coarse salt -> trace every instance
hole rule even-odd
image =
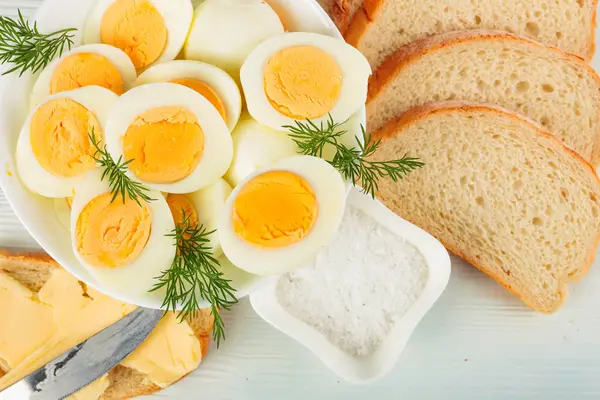
[[[329,341],[342,350],[356,356],[368,356],[374,352],[423,291],[428,275],[428,267],[422,254],[412,245],[380,224],[362,211],[352,207],[348,207],[336,238],[312,263],[279,278],[276,288],[276,295],[279,302],[292,315],[310,325],[327,337]]]

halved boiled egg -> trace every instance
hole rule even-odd
[[[193,7],[190,0],[99,0],[96,6],[89,15],[84,30],[84,43],[103,43],[123,50],[129,56],[138,71],[153,64],[168,61],[175,59],[181,50],[186,39],[191,23],[193,15]]]
[[[218,232],[224,254],[234,265],[251,273],[259,275],[272,275],[284,273],[300,266],[314,257],[331,241],[339,227],[344,212],[346,197],[346,185],[338,171],[322,159],[309,156],[294,156],[279,161],[254,173],[235,188],[227,202],[219,224]]]
[[[201,226],[205,229],[207,233],[212,232],[209,237],[210,242],[207,244],[212,250],[213,254],[217,257],[222,254],[221,247],[217,233],[215,232],[218,227],[218,219],[232,190],[231,186],[223,179],[219,179],[217,182],[201,190],[192,193],[184,194],[168,194],[166,199],[171,211],[176,225],[181,226],[185,218],[191,226]]]
[[[242,105],[240,90],[231,76],[224,71],[214,66],[197,61],[181,60],[174,61],[154,66],[148,69],[138,77],[135,86],[151,83],[162,82],[170,82],[182,85],[194,90],[205,97],[217,110],[226,122],[230,131],[234,129],[240,117]]]
[[[214,183],[225,174],[231,163],[233,152],[232,139],[228,128],[218,111],[206,98],[195,91],[184,86],[172,83],[154,83],[136,87],[120,97],[108,119],[105,137],[107,148],[113,159],[132,160],[128,165],[129,173],[136,179],[141,181],[153,189],[170,193],[189,193],[206,187]]]
[[[167,202],[159,192],[150,191],[149,196],[154,200],[147,203],[142,200],[140,204],[128,198],[123,202],[120,196],[114,200],[107,181],[101,181],[101,171],[96,170],[89,173],[77,188],[73,201],[71,220],[71,230],[73,249],[77,258],[103,287],[116,293],[126,292],[132,296],[143,295],[153,287],[161,273],[169,268],[175,256],[176,248],[173,238],[165,236],[173,232],[175,225]]]
[[[184,58],[201,61],[218,66],[237,78],[239,74],[239,70],[247,57],[254,48],[267,38],[284,33],[284,28],[281,21],[275,11],[265,2],[261,0],[206,0],[196,8],[191,29],[184,48]]]
[[[285,132],[276,130],[260,124],[250,117],[246,115],[241,119],[232,135],[234,150],[233,161],[225,177],[228,182],[235,187],[256,170],[270,164],[283,158],[290,157],[298,154],[298,150],[297,146],[291,138]]]
[[[127,55],[122,51],[111,46],[100,44],[79,46],[55,60],[42,71],[33,88],[30,102],[32,107],[38,105],[48,96],[62,92],[88,86],[100,86],[110,90],[119,96],[131,88],[137,76],[135,68]]]
[[[293,125],[294,121],[310,119],[317,123],[324,121],[330,116],[337,122],[344,121],[366,104],[368,80],[371,73],[371,69],[367,60],[359,51],[342,40],[319,34],[302,32],[295,32],[276,36],[266,40],[253,50],[241,68],[240,77],[248,109],[253,118],[263,124],[278,130],[287,125]]]
[[[95,168],[97,164],[93,157],[96,151],[89,138],[92,132],[98,140],[103,140],[108,113],[118,99],[118,95],[107,89],[95,86],[88,86],[48,97],[45,101],[31,111],[20,134],[17,145],[16,159],[19,176],[26,187],[33,192],[46,197],[61,198],[72,196],[74,188],[83,178],[87,172]]]

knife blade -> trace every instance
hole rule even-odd
[[[145,340],[155,327],[163,315],[163,310],[140,308],[83,342],[72,348],[63,354],[13,385],[0,392],[0,400],[60,400],[72,394],[96,380],[106,373],[132,352]]]

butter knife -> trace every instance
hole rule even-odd
[[[151,309],[139,308],[122,319],[111,325],[85,341],[79,344],[41,368],[4,390],[0,392],[0,400],[60,400],[72,394],[96,380],[106,373],[132,352],[145,340],[155,327],[163,315],[163,311]]]

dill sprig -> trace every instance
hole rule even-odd
[[[347,131],[341,128],[345,122],[336,123],[330,115],[328,119],[318,125],[309,119],[304,122],[296,121],[294,126],[283,126],[290,131],[289,135],[297,145],[301,154],[319,157],[323,157],[325,148],[329,145],[333,146],[335,153],[332,159],[327,161],[339,171],[344,178],[352,182],[355,186],[360,185],[363,191],[374,197],[378,187],[379,179],[387,177],[395,182],[404,177],[412,171],[425,165],[416,158],[405,155],[399,159],[384,161],[372,161],[367,159],[374,154],[381,144],[381,140],[369,141],[364,126],[361,125],[362,135],[362,141],[356,136],[356,146],[350,147],[340,141]]]
[[[101,146],[92,129],[89,135],[89,139],[95,150],[93,157],[96,162],[103,170],[101,180],[107,178],[113,195],[111,202],[120,196],[124,204],[127,197],[134,201],[139,205],[142,206],[140,199],[145,202],[149,202],[154,200],[148,195],[149,189],[141,183],[130,178],[127,174],[127,170],[128,166],[133,160],[124,161],[122,156],[115,162],[107,150],[106,146]]]
[[[166,310],[176,310],[181,304],[181,309],[178,313],[178,318],[182,320],[194,317],[200,308],[199,300],[208,300],[211,305],[211,312],[214,318],[213,338],[218,348],[221,339],[225,339],[224,322],[220,314],[221,309],[230,310],[232,306],[238,302],[230,283],[218,269],[220,265],[218,260],[213,257],[209,238],[215,231],[207,232],[206,228],[193,223],[184,210],[181,225],[176,226],[172,233],[167,235],[175,240],[177,251],[176,255],[169,269],[164,271],[151,291],[155,291],[164,288],[166,292],[162,307]]]
[[[36,22],[31,27],[28,22],[24,17],[19,9],[17,19],[4,16],[0,16],[0,64],[10,63],[14,66],[3,74],[3,75],[18,71],[20,76],[29,69],[34,73],[46,67],[56,56],[60,56],[65,49],[70,49],[73,44],[73,32],[78,29],[73,28],[65,29],[45,34],[39,32]]]

